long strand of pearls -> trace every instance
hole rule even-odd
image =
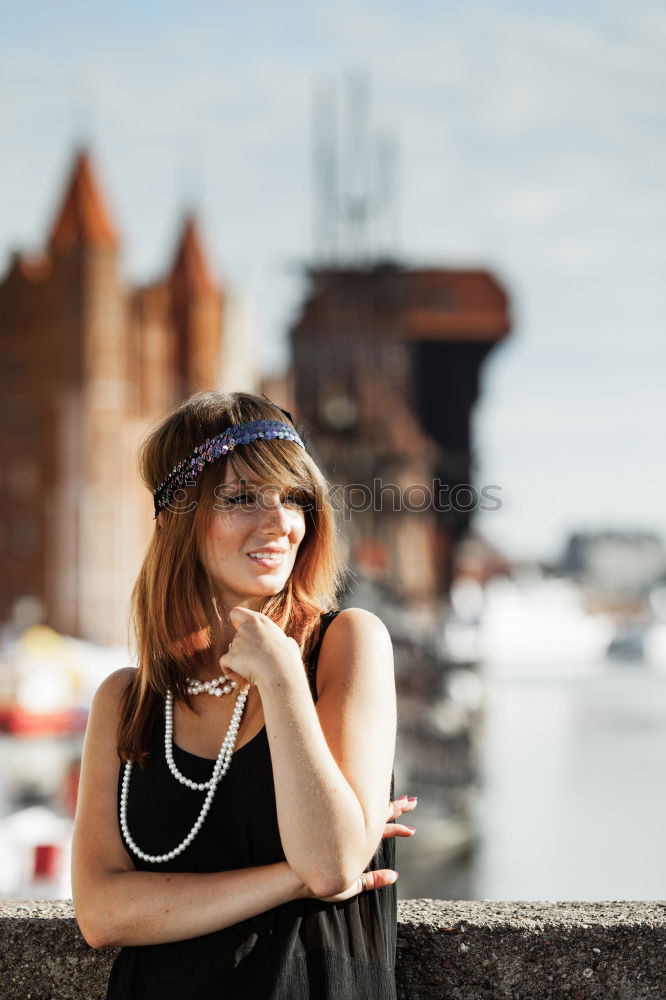
[[[197,783],[185,777],[176,766],[173,756],[173,693],[169,691],[166,696],[165,711],[166,720],[165,729],[165,757],[171,774],[181,783],[194,790],[203,791],[211,788],[213,782],[217,783],[226,774],[232,758],[241,717],[247,693],[239,695],[234,708],[228,730],[219,752],[215,766],[220,768],[219,777],[215,778],[215,769],[212,776],[208,781]]]
[[[189,833],[177,847],[166,853],[159,855],[150,855],[140,849],[131,836],[127,822],[127,804],[132,766],[132,762],[125,762],[121,791],[120,812],[120,825],[126,841],[134,853],[144,861],[152,863],[162,863],[173,859],[186,849],[198,833],[210,808],[217,786],[227,771],[234,751],[238,729],[249,690],[249,684],[238,695],[228,730],[214,765],[211,779],[204,783],[195,783],[186,778],[178,771],[173,760],[172,747],[173,725],[173,695],[171,691],[167,692],[165,704],[165,747],[169,769],[177,780],[189,787],[201,791],[207,789],[207,794],[198,817]]]

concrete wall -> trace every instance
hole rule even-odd
[[[422,899],[399,901],[398,924],[397,982],[399,1000],[589,1000],[664,1000],[666,996],[666,902],[458,902]],[[116,951],[90,949],[79,933],[69,901],[0,901],[0,1000],[103,1000],[109,968]]]

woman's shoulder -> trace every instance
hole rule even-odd
[[[123,667],[112,672],[100,683],[95,692],[93,703],[96,709],[104,711],[111,711],[117,708],[124,693],[136,674],[136,667]]]
[[[97,688],[91,702],[87,720],[84,747],[84,757],[89,762],[93,757],[98,763],[94,766],[108,769],[107,777],[117,766],[117,731],[121,716],[122,697],[136,672],[135,668],[120,668],[107,675]]]
[[[379,617],[373,613],[363,608],[350,607],[323,612],[320,617],[320,626],[316,645],[318,651],[323,648],[325,643],[327,648],[352,640],[356,637],[361,636],[381,635],[388,637],[388,630]]]
[[[388,629],[382,620],[375,614],[364,608],[351,607],[342,609],[333,613],[334,615],[326,631],[326,635],[342,635],[361,634],[380,637],[389,637]]]
[[[375,672],[377,681],[385,674],[393,677],[393,652],[391,639],[387,627],[377,615],[365,609],[352,607],[340,610],[331,621],[324,635],[321,645],[319,671],[323,683],[329,672],[341,676],[340,664],[345,664],[349,671],[358,670]]]

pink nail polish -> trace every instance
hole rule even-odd
[[[413,832],[415,832],[416,828],[413,827],[406,824],[405,823],[406,828],[412,831]]]
[[[413,797],[408,797],[408,801],[412,802],[416,802],[417,801],[417,797],[415,796],[411,796]]]

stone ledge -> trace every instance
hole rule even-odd
[[[457,902],[423,899],[404,901],[399,908],[397,977],[400,1000],[419,998],[447,1000],[589,1000],[659,1000],[666,997],[666,902],[607,901],[594,903],[576,902]]]
[[[449,901],[420,899],[398,902],[397,982],[399,1000],[598,1000],[663,1000],[666,996],[666,901],[542,902]],[[0,902],[0,998],[12,1000],[103,1000],[115,949],[92,950],[80,936],[70,901],[5,900]]]

